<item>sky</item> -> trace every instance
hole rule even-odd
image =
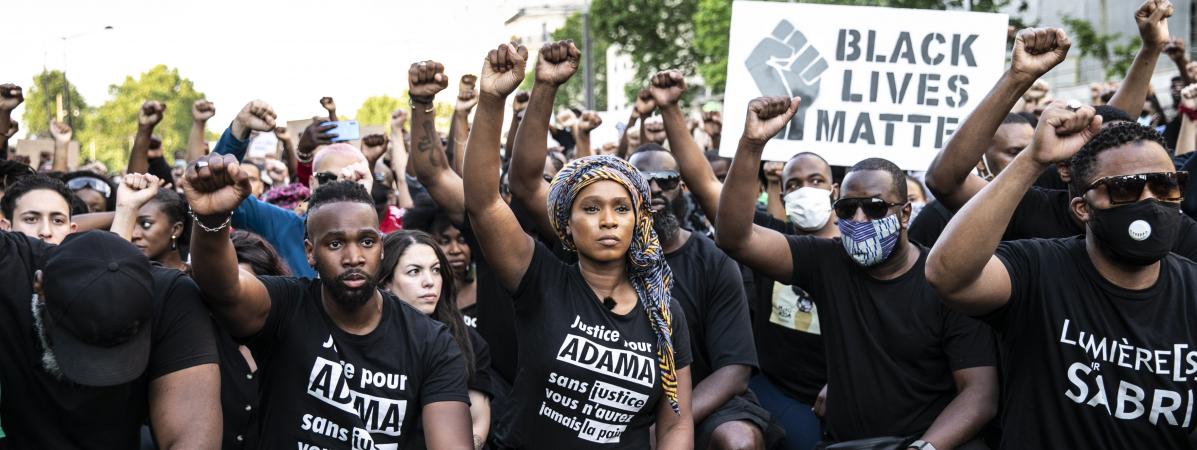
[[[108,87],[160,64],[176,68],[216,105],[217,114],[209,123],[209,130],[219,132],[247,102],[260,98],[273,106],[281,121],[301,119],[324,113],[317,100],[330,95],[336,100],[339,115],[353,117],[364,98],[375,95],[399,96],[407,87],[406,69],[414,62],[433,58],[443,63],[451,80],[479,71],[486,51],[511,37],[502,22],[524,4],[546,4],[555,0],[309,1],[210,0],[197,2],[129,0],[4,0],[5,33],[10,39],[0,69],[0,83],[11,82],[27,88],[42,68],[63,69],[90,106],[99,106],[109,98]],[[457,90],[455,80],[437,99],[450,102]],[[19,121],[23,106],[15,113]],[[64,42],[62,36],[77,36]]]

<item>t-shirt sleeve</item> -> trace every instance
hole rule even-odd
[[[949,366],[953,371],[976,367],[991,366],[996,366],[996,340],[993,329],[977,320],[944,307],[945,314],[944,319],[944,337],[943,348],[948,359]]]
[[[467,327],[467,331],[470,339],[473,350],[475,362],[475,374],[473,379],[469,381],[468,389],[482,392],[491,398],[495,397],[490,371],[491,371],[491,358],[488,344],[474,328]]]
[[[828,261],[823,257],[833,250],[832,245],[839,245],[837,241],[807,236],[786,235],[790,246],[793,271],[792,279],[788,284],[797,286],[809,292],[815,291],[814,286],[815,280],[819,280],[822,275],[822,266]]]
[[[1039,259],[1033,255],[1035,247],[1046,241],[1040,240],[1001,241],[997,248],[995,254],[1005,267],[1008,274],[1011,286],[1010,296],[1006,304],[994,311],[978,318],[1000,331],[1013,331],[1006,328],[1014,325],[1017,321],[1011,319],[1017,316],[1019,312],[1027,308],[1028,303],[1034,300],[1030,294],[1032,287],[1039,272]]]
[[[1042,236],[1042,232],[1038,228],[1043,224],[1044,216],[1051,206],[1048,198],[1043,189],[1031,188],[1024,195],[1016,207],[1002,239],[1007,240],[1029,239]]]
[[[268,293],[271,303],[267,318],[261,330],[254,336],[249,339],[247,344],[257,357],[259,351],[269,351],[275,345],[285,326],[290,325],[297,309],[305,296],[305,289],[309,283],[320,283],[316,280],[308,280],[289,277],[261,276],[257,278],[262,282]],[[298,326],[303,326],[303,324],[294,324]]]
[[[151,380],[181,370],[202,364],[217,363],[218,359],[213,325],[209,315],[202,303],[199,289],[191,278],[174,273],[166,274],[155,274],[156,284],[160,281],[166,286],[155,286],[165,290],[165,294],[161,301],[152,328],[153,339],[150,362],[146,370]]]
[[[453,338],[447,327],[442,324],[437,323],[429,330],[429,338],[428,345],[424,346],[424,379],[420,389],[421,407],[432,403],[447,401],[458,401],[468,404],[467,370],[459,346]]]
[[[516,311],[537,308],[544,299],[544,294],[552,287],[558,287],[567,274],[568,267],[559,259],[553,253],[549,248],[539,241],[534,240],[534,250],[532,259],[525,273],[516,290],[511,293]]]
[[[1190,217],[1182,214],[1179,233],[1173,247],[1172,252],[1194,261],[1197,261],[1197,222]]]
[[[672,314],[672,325],[671,338],[674,349],[674,354],[675,366],[678,370],[689,366],[693,361],[692,356],[690,338],[688,331],[687,319],[682,308],[675,298],[670,300],[670,310]]]
[[[794,234],[794,230],[789,222],[777,219],[767,212],[758,209],[754,211],[754,224],[785,234]]]
[[[758,368],[756,350],[751,329],[751,323],[743,283],[738,266],[732,259],[720,254],[720,258],[714,259],[715,266],[708,269],[711,273],[707,295],[710,310],[704,314],[705,342],[701,343],[709,352],[711,369],[713,371],[725,366],[738,364]],[[699,318],[687,318],[692,321]]]

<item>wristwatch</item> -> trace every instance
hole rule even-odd
[[[920,439],[913,442],[907,447],[908,449],[927,450],[936,450],[936,448],[929,442]]]

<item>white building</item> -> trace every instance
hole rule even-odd
[[[581,11],[586,5],[585,0],[506,0],[499,9],[507,14],[504,24],[512,39],[516,39],[527,47],[531,51],[537,50],[545,43],[551,40],[551,33],[565,24],[566,19],[573,13]]]
[[[622,51],[621,47],[617,44],[612,44],[607,47],[606,58],[607,110],[611,112],[619,112],[621,116],[626,116],[632,106],[625,93],[625,86],[633,82],[635,77],[635,69],[631,57]]]

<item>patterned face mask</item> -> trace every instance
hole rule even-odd
[[[886,261],[895,247],[899,236],[900,228],[899,214],[893,214],[880,219],[860,222],[844,219],[838,220],[838,225],[841,235],[841,242],[846,252],[855,262],[864,267],[871,267]]]

